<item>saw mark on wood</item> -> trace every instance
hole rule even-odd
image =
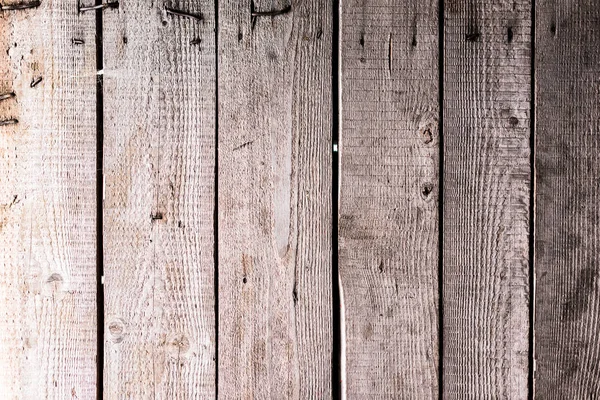
[[[252,141],[249,141],[242,144],[234,148],[233,151],[236,151],[248,146],[252,144],[253,143],[253,139]]]

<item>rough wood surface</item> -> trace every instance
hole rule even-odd
[[[452,0],[445,3],[444,77],[443,132],[444,137],[443,228],[443,356],[444,399],[465,398],[526,398],[528,391],[529,283],[529,250],[528,243],[530,186],[530,164],[531,4],[529,0],[477,2]]]
[[[536,23],[536,161],[536,220],[535,239],[536,298],[535,315],[536,399],[591,399],[600,397],[600,337],[598,329],[598,311],[600,307],[599,281],[600,241],[600,186],[599,132],[600,128],[600,10],[594,1],[553,1],[543,0],[537,2]]]
[[[96,158],[94,18],[78,15],[76,1],[42,1],[41,6],[34,9],[2,12],[0,20],[0,94],[15,92],[15,97],[0,101],[0,122],[17,118],[18,124],[0,126],[0,398],[8,400],[94,398],[96,391]],[[80,45],[73,44],[74,37],[86,42]],[[31,87],[40,77],[42,81]]]
[[[314,0],[292,2],[291,9],[281,15],[252,17],[251,12],[283,10],[291,4],[287,1],[243,1],[219,1],[219,4],[219,263],[219,397],[226,399],[326,399],[331,397],[332,310],[331,305],[331,81],[332,8],[330,3]]]
[[[168,7],[203,16],[203,20],[167,13],[162,4],[142,1],[121,2],[118,10],[104,10],[104,70],[105,200],[104,204],[106,327],[105,356],[105,399],[133,398],[182,399],[213,398],[215,394],[214,236],[213,230],[215,163],[215,60],[214,5],[212,1],[181,1]]]
[[[424,399],[438,397],[438,167],[439,157],[438,120],[439,114],[437,1],[350,0],[342,3],[341,38],[341,184],[339,227],[339,264],[345,314],[345,386],[348,399]]]

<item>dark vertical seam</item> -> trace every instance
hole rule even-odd
[[[535,15],[535,0],[531,0],[531,58],[530,85],[531,89],[530,98],[530,199],[529,222],[530,229],[529,236],[529,290],[530,294],[529,299],[529,346],[528,350],[529,356],[528,362],[529,366],[528,371],[528,398],[533,400],[534,396],[535,360],[535,334],[534,330],[535,326],[535,183],[536,179],[535,168],[536,123],[535,106],[535,45],[536,35],[535,26],[536,22]]]
[[[218,166],[219,160],[218,155],[219,109],[219,101],[218,90],[219,76],[218,59],[219,55],[218,50],[219,26],[218,21],[219,1],[215,0],[214,4],[215,40],[215,95],[214,99],[215,109],[215,150],[214,159],[215,163],[214,172],[214,201],[213,224],[214,246],[213,252],[214,262],[214,273],[213,277],[214,293],[215,337],[215,353],[214,357],[215,373],[215,399],[218,399],[219,377],[219,277],[218,273],[219,267],[219,259],[218,246],[219,242],[218,231]]]
[[[339,31],[340,19],[339,10],[340,0],[334,0],[332,6],[332,84],[332,146],[330,150],[332,154],[332,265],[332,332],[332,399],[341,399],[341,388],[342,384],[341,369],[341,326],[339,274],[338,233],[338,222],[339,164],[339,110]],[[333,151],[335,146],[337,151]]]
[[[439,122],[438,126],[439,138],[439,154],[438,159],[439,167],[438,214],[438,295],[438,356],[438,394],[440,399],[443,399],[444,381],[444,302],[443,282],[444,278],[443,261],[443,228],[444,214],[443,210],[444,200],[443,183],[444,185],[444,136],[443,132],[444,124],[444,0],[439,0],[438,9],[438,74]]]
[[[96,198],[96,206],[97,210],[96,221],[96,257],[97,261],[96,274],[97,341],[97,360],[96,364],[97,376],[96,399],[102,400],[103,396],[104,350],[104,339],[105,335],[104,328],[104,287],[103,283],[104,273],[103,232],[103,203],[104,191],[103,156],[104,138],[103,123],[104,119],[103,86],[103,74],[99,73],[96,76]],[[96,34],[96,67],[97,71],[102,71],[104,66],[103,59],[103,11],[100,9],[95,12]],[[102,5],[102,0],[96,0],[95,5]]]

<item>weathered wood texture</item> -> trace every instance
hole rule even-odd
[[[0,126],[0,398],[5,399],[40,399],[95,398],[96,387],[96,159],[94,18],[78,15],[76,1],[45,1],[36,9],[3,12],[0,21],[0,94],[14,92],[16,96],[0,102],[0,121],[18,119],[18,124]],[[74,45],[72,38],[84,39],[85,44]],[[31,88],[40,76],[43,80]]]
[[[173,8],[203,16],[202,21],[166,13],[162,3],[139,1],[121,2],[119,9],[104,11],[104,38],[105,66],[104,70],[105,200],[104,204],[106,325],[105,358],[105,399],[136,398],[185,399],[212,398],[215,394],[214,246],[215,114],[215,42],[214,3],[210,1],[179,1]]]
[[[332,124],[331,63],[332,11],[330,2],[311,0],[293,2],[291,11],[275,16],[251,16],[251,11],[261,12],[285,9],[289,1],[245,1],[219,1],[219,169],[219,398],[325,399],[331,397],[332,314],[331,279],[331,146]]]
[[[600,306],[598,283],[600,205],[600,160],[598,155],[600,148],[600,10],[594,1],[554,1],[542,0],[537,2],[535,75],[536,83],[536,219],[535,242],[536,294],[535,319],[536,399],[591,399],[600,397],[600,337],[598,329],[598,314]]]
[[[345,313],[345,387],[348,399],[397,399],[436,398],[438,394],[438,193],[439,148],[438,131],[439,103],[437,1],[352,0],[343,2],[341,24],[341,190],[339,228],[339,265]]]
[[[527,398],[528,389],[529,287],[529,251],[528,240],[529,224],[530,178],[531,8],[530,0],[477,2],[452,0],[445,3],[444,40],[444,74],[443,135],[444,139],[443,198],[443,366],[444,398]]]

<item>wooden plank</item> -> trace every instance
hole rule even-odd
[[[600,350],[600,338],[598,334],[598,310],[600,306],[600,295],[598,291],[598,262],[600,258],[600,207],[599,169],[600,91],[600,38],[599,34],[600,10],[594,1],[556,1],[540,0],[536,6],[536,53],[535,57],[536,97],[536,212],[535,245],[536,294],[535,312],[536,399],[600,398],[600,368],[598,361]]]
[[[331,276],[331,137],[332,127],[331,68],[332,12],[331,3],[313,0],[292,3],[291,9],[275,16],[252,16],[251,12],[285,11],[289,1],[219,1],[219,189],[219,397],[230,399],[331,398],[332,311]]]
[[[14,92],[16,96],[0,102],[0,120],[18,119],[18,124],[0,126],[0,395],[4,399],[41,399],[94,398],[96,393],[96,188],[95,29],[93,16],[79,15],[76,1],[55,0],[34,9],[2,12],[0,23],[0,93]],[[76,38],[85,41],[79,45],[72,41]]]
[[[341,34],[341,110],[341,189],[339,225],[339,263],[345,315],[345,386],[348,399],[380,399],[385,398],[412,399],[438,398],[438,191],[439,149],[438,122],[439,115],[438,34],[438,1],[349,0],[342,3]]]
[[[202,14],[202,20],[166,12],[162,3],[151,5],[141,0],[121,3],[118,10],[106,10],[104,15],[105,193],[104,213],[105,237],[105,290],[106,302],[105,399],[137,398],[188,399],[215,397],[214,235],[215,127],[215,37],[214,5],[212,1],[180,1],[170,7],[198,16]]]
[[[446,1],[444,13],[444,86],[443,123],[444,151],[443,186],[443,371],[443,398],[526,398],[528,391],[529,305],[529,228],[530,176],[531,10],[531,0],[501,1],[496,0],[488,2]]]

